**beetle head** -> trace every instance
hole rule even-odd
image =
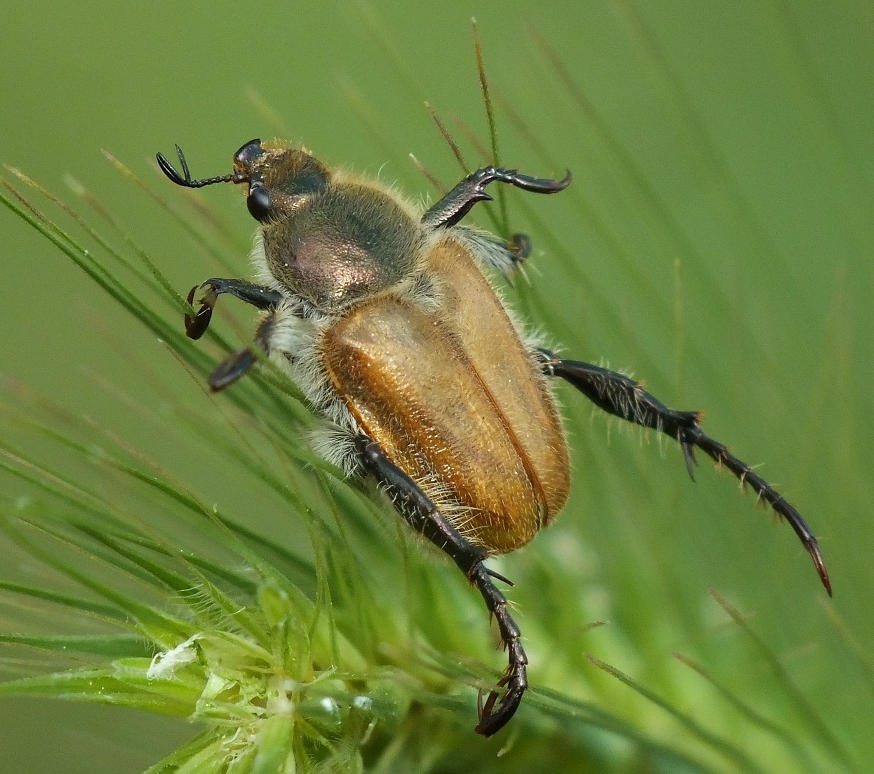
[[[305,151],[293,148],[278,148],[264,147],[259,139],[255,139],[243,145],[234,155],[234,173],[233,182],[248,183],[247,206],[251,215],[261,223],[289,216],[308,198],[323,193],[328,185],[330,174],[326,167]]]
[[[234,170],[232,174],[200,179],[192,179],[184,154],[177,144],[176,149],[182,172],[178,172],[162,153],[157,154],[157,161],[161,169],[170,180],[183,187],[198,188],[217,183],[230,182],[238,184],[248,184],[247,204],[250,214],[257,220],[263,223],[274,217],[290,214],[298,203],[308,196],[320,193],[328,186],[329,171],[316,159],[302,150],[294,149],[264,147],[260,139],[253,139],[239,148],[233,157]]]
[[[336,176],[316,158],[300,149],[262,144],[259,139],[247,142],[233,155],[234,173],[212,178],[192,180],[185,157],[177,146],[182,173],[178,172],[161,153],[157,157],[160,168],[176,184],[193,189],[221,182],[248,184],[247,205],[250,214],[261,223],[265,267],[277,284],[318,311],[334,315],[356,302],[372,297],[402,280],[414,268],[421,237],[418,220],[397,197],[386,190]]]

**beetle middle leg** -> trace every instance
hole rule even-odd
[[[547,350],[540,350],[545,374],[565,379],[601,409],[630,422],[665,433],[675,439],[681,446],[689,475],[694,479],[694,447],[699,448],[719,465],[731,471],[743,485],[749,485],[760,499],[768,503],[776,513],[787,520],[811,557],[825,589],[831,596],[831,584],[816,539],[798,511],[766,481],[747,464],[732,454],[727,447],[706,435],[699,424],[700,411],[677,411],[666,406],[645,390],[641,384],[622,374],[587,363],[560,359]]]
[[[571,182],[570,171],[562,181],[536,178],[522,174],[515,170],[509,170],[490,166],[478,170],[467,176],[440,200],[424,213],[421,221],[423,226],[434,228],[446,228],[456,225],[471,209],[479,201],[489,201],[493,198],[484,190],[485,186],[493,182],[502,182],[530,192],[549,194],[564,190]]]
[[[477,733],[489,737],[501,729],[515,713],[527,688],[527,657],[521,643],[521,632],[509,613],[507,599],[495,585],[492,578],[508,581],[489,570],[483,563],[489,553],[474,545],[456,530],[414,480],[391,461],[379,445],[365,436],[359,436],[358,445],[365,467],[387,491],[398,510],[410,525],[448,555],[480,593],[490,614],[497,622],[502,642],[508,652],[508,666],[504,675],[484,702],[480,701]]]

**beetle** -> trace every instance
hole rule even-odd
[[[232,174],[192,180],[184,153],[176,146],[181,173],[160,153],[156,161],[170,181],[191,189],[225,182],[246,185],[248,211],[260,224],[253,253],[256,282],[212,277],[190,291],[189,305],[201,289],[198,311],[185,317],[187,335],[197,340],[207,330],[218,295],[229,294],[261,310],[254,343],[289,375],[327,424],[324,436],[313,445],[349,475],[373,476],[408,524],[449,556],[481,594],[508,654],[508,668],[484,701],[480,692],[477,732],[488,737],[500,730],[515,713],[527,688],[527,660],[519,630],[495,581],[511,582],[485,566],[488,557],[520,548],[553,520],[566,501],[570,485],[568,451],[549,381],[563,378],[604,411],[674,438],[680,444],[689,475],[693,477],[696,447],[733,474],[787,520],[807,550],[829,595],[832,588],[816,539],[796,509],[750,467],[701,430],[699,412],[671,410],[628,376],[588,363],[565,359],[541,347],[507,310],[483,269],[491,265],[507,271],[521,258],[519,248],[460,222],[476,203],[492,199],[485,187],[497,182],[542,195],[560,192],[571,183],[570,172],[561,180],[538,178],[491,165],[471,173],[424,213],[378,181],[328,167],[304,150],[254,139],[234,153]],[[259,358],[246,347],[225,358],[209,378],[211,389],[221,390],[240,378]]]

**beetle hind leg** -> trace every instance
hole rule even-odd
[[[485,550],[473,544],[456,530],[414,480],[392,462],[377,443],[361,435],[357,442],[364,466],[388,492],[399,512],[412,527],[448,555],[480,593],[490,614],[497,622],[501,640],[508,653],[508,666],[503,676],[484,702],[480,693],[477,733],[489,737],[499,731],[514,715],[527,689],[527,668],[528,660],[521,642],[521,632],[509,612],[507,599],[494,583],[492,577],[505,579],[486,568],[484,561],[488,555]]]
[[[604,411],[636,424],[662,432],[674,438],[681,446],[689,475],[693,477],[694,451],[695,446],[706,454],[718,465],[729,469],[744,486],[749,485],[760,500],[767,502],[778,515],[786,519],[812,558],[823,586],[831,596],[830,580],[815,537],[797,510],[770,484],[745,463],[731,453],[727,447],[706,435],[699,424],[700,412],[674,410],[664,405],[644,389],[641,384],[622,374],[587,363],[560,359],[547,350],[540,350],[544,374],[564,378]]]
[[[504,726],[515,713],[528,686],[527,677],[527,656],[521,643],[521,633],[517,625],[507,610],[508,602],[503,593],[495,586],[490,577],[492,574],[480,559],[468,575],[469,580],[478,588],[486,603],[487,608],[498,624],[501,640],[508,652],[508,666],[500,680],[484,702],[480,691],[478,703],[478,714],[479,722],[476,728],[476,732],[486,737],[492,736]]]

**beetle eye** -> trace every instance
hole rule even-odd
[[[247,206],[251,216],[260,222],[267,220],[270,215],[271,205],[269,191],[262,185],[251,185],[247,200]]]

